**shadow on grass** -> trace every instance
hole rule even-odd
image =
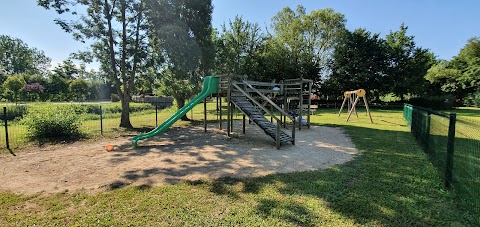
[[[189,181],[185,183],[197,187],[208,187],[209,191],[218,195],[227,196],[235,200],[241,200],[244,194],[253,194],[256,202],[255,213],[262,216],[278,218],[294,225],[314,226],[329,218],[323,216],[322,211],[333,212],[360,225],[409,226],[435,226],[454,225],[460,223],[476,223],[470,216],[458,217],[459,212],[452,195],[443,189],[443,181],[424,153],[416,143],[410,132],[393,131],[351,126],[342,126],[362,153],[354,160],[343,165],[324,170],[270,175],[265,177],[240,179],[229,177],[212,180]],[[134,181],[153,175],[167,175],[167,183],[180,183],[177,177],[186,172],[210,172],[217,166],[194,166],[187,163],[179,169],[157,168],[123,173],[123,178]],[[199,145],[189,143],[188,137],[177,141],[180,145],[173,148],[169,146],[162,147],[162,152],[170,153],[175,151],[193,149]],[[144,155],[159,145],[146,146],[128,155],[135,156]],[[325,207],[317,210],[308,205],[312,198],[316,201],[322,201]],[[230,155],[219,151],[217,165],[221,166]],[[113,182],[110,189],[121,188],[128,184],[122,182]],[[331,123],[330,127],[341,127]],[[196,136],[193,131],[190,136]],[[223,144],[208,144],[212,146]]]
[[[352,220],[357,224],[364,225],[409,226],[433,226],[446,225],[458,222],[462,218],[454,217],[457,213],[451,194],[445,192],[441,179],[424,154],[416,144],[409,132],[387,131],[350,126],[345,126],[347,133],[351,135],[358,149],[362,150],[363,154],[353,161],[346,164],[325,170],[271,175],[259,178],[239,179],[220,179],[212,181],[195,182],[189,184],[196,185],[207,185],[211,192],[223,195],[227,194],[236,199],[242,193],[251,193],[256,194],[258,204],[256,208],[257,212],[262,215],[280,218],[294,225],[302,225],[311,226],[322,222],[322,213],[316,213],[306,204],[309,196],[326,202],[328,209]],[[266,188],[271,188],[273,184],[277,185],[275,194],[265,193]],[[307,198],[299,199],[285,199],[299,196]],[[240,186],[240,191],[235,189]]]

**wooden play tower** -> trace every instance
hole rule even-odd
[[[290,143],[295,144],[295,128],[310,127],[310,112],[308,108],[311,104],[310,94],[311,94],[312,81],[303,79],[287,80],[279,82],[281,83],[252,81],[248,80],[246,76],[229,74],[227,75],[219,75],[218,91],[216,99],[219,127],[221,130],[225,130],[230,137],[233,130],[234,109],[238,109],[242,114],[242,133],[245,134],[246,117],[251,122],[255,123],[259,127],[269,136],[275,140],[275,144],[278,150],[282,144]],[[206,103],[204,106],[204,126],[206,131]],[[223,107],[222,102],[224,98],[227,103],[227,108]],[[226,115],[226,129],[223,124],[224,114]]]

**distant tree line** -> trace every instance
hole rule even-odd
[[[413,36],[407,35],[408,27],[402,23],[397,31],[392,31],[384,37],[363,29],[347,30],[345,16],[331,9],[320,9],[309,12],[301,5],[294,9],[287,7],[276,14],[267,28],[261,28],[258,24],[249,22],[238,16],[217,29],[212,28],[211,19],[213,8],[211,0],[136,0],[74,1],[37,0],[38,4],[45,9],[54,10],[60,15],[69,14],[68,19],[56,18],[55,23],[79,41],[93,43],[87,50],[76,53],[54,68],[49,68],[50,60],[42,51],[29,47],[19,39],[7,36],[0,36],[0,78],[2,99],[12,101],[29,101],[42,100],[60,101],[105,99],[115,92],[122,104],[122,118],[120,126],[131,127],[129,116],[129,104],[133,94],[150,93],[173,96],[179,107],[199,91],[203,77],[210,74],[234,73],[248,75],[250,79],[268,81],[302,77],[314,80],[314,90],[322,98],[335,99],[346,90],[362,88],[369,90],[371,99],[378,100],[387,95],[394,96],[403,101],[413,98],[426,97],[438,97],[442,99],[448,96],[458,99],[474,100],[479,98],[478,83],[479,79],[479,38],[472,38],[452,61],[438,60],[430,50],[417,46]],[[98,71],[86,70],[85,65],[93,61],[101,63]],[[75,65],[73,60],[81,62]]]
[[[76,65],[72,60],[68,59],[59,64],[50,70],[50,64],[51,60],[43,52],[29,46],[21,40],[5,35],[0,35],[0,86],[0,95],[1,99],[12,102],[23,101],[77,101],[106,99],[110,98],[109,86],[100,73],[96,71],[88,71],[84,64]]]
[[[248,22],[237,16],[233,21],[223,25],[220,31],[215,31],[214,40],[216,51],[215,72],[245,74],[254,79],[268,81],[301,77],[314,80],[314,89],[319,96],[325,98],[336,98],[342,95],[343,91],[361,88],[368,90],[371,99],[379,102],[383,96],[395,96],[400,102],[413,101],[424,104],[440,104],[444,102],[464,101],[465,105],[480,106],[479,80],[480,76],[480,38],[473,37],[452,61],[439,60],[429,49],[421,48],[416,44],[413,36],[407,34],[408,28],[405,24],[401,24],[398,31],[392,31],[383,38],[378,34],[363,29],[345,30],[346,19],[343,15],[330,9],[320,9],[307,13],[304,7],[298,6],[296,10],[286,7],[272,18],[271,27],[264,32],[257,24]]]

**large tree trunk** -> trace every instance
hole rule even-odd
[[[124,95],[122,99],[121,97],[121,103],[122,107],[121,118],[120,127],[129,128],[133,128],[133,127],[130,121],[130,114],[129,116],[130,108],[130,96],[128,95]]]
[[[178,105],[178,109],[180,110],[181,108],[185,106],[185,100],[186,102],[185,98],[175,98]],[[190,121],[190,120],[187,116],[186,114],[182,116],[181,119],[181,120],[186,121]]]
[[[127,8],[126,0],[121,0],[121,10],[122,32],[122,47],[120,67],[120,71],[123,83],[123,95],[119,97],[121,97],[122,110],[121,117],[120,127],[129,128],[133,128],[130,121],[130,117],[129,113],[130,109],[130,91],[131,87],[129,85],[129,81],[127,78],[126,66],[127,52],[127,33],[126,10],[126,6]]]

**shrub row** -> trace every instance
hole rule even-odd
[[[28,109],[36,109],[40,106],[41,107],[46,105],[44,104],[40,105],[11,105],[7,106],[7,112],[6,119],[9,120],[21,119],[26,113]],[[89,114],[100,115],[100,104],[61,104],[55,105],[45,104],[49,106],[70,106],[74,110],[76,114]],[[154,106],[146,103],[130,103],[130,112],[133,113],[138,112],[142,112],[148,110],[154,110],[155,108]],[[102,109],[104,114],[114,114],[121,113],[122,108],[119,102],[114,104],[108,104],[102,105]],[[5,117],[3,111],[4,110],[0,110],[0,119],[4,121]]]
[[[480,107],[480,91],[477,91],[477,92],[469,94],[465,99],[464,102],[465,105],[468,106],[476,107]]]
[[[6,117],[2,108],[0,111],[0,118],[2,121],[6,119],[5,118],[10,121],[13,120],[22,118],[26,113],[27,111],[27,106],[25,105],[8,105],[7,108]]]
[[[81,136],[80,129],[80,119],[77,114],[75,105],[47,105],[45,106],[38,106],[35,108],[29,108],[27,113],[21,122],[27,126],[29,135],[32,139],[38,140],[47,139],[51,140],[60,139],[76,139]]]
[[[77,114],[100,114],[100,105],[96,104],[84,104],[82,105],[76,105],[76,110]],[[152,105],[144,103],[131,103],[130,106],[130,113],[141,112],[147,110],[151,110],[156,108]],[[102,110],[104,114],[110,114],[121,113],[122,109],[120,104],[119,103],[117,104],[112,104],[102,105]]]

